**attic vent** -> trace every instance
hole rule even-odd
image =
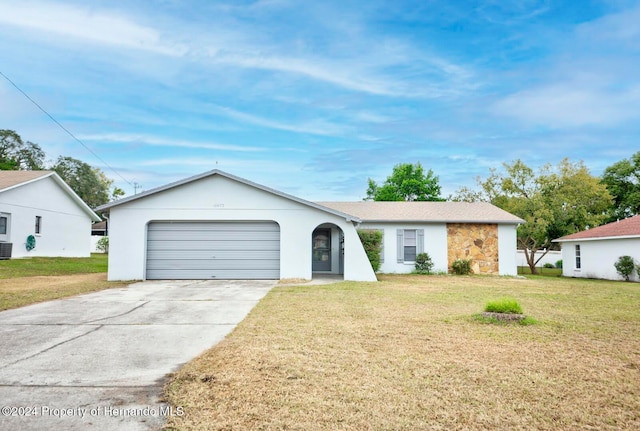
[[[0,260],[6,260],[11,258],[12,252],[12,243],[6,242],[0,242]]]

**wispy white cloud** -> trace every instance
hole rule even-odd
[[[87,6],[76,6],[47,2],[38,2],[23,1],[19,2],[0,2],[0,23],[32,30],[61,35],[85,43],[90,42],[152,52],[172,56],[180,56],[186,53],[185,47],[180,45],[163,41],[159,31],[148,26],[141,25],[126,17],[110,12],[101,11]]]
[[[594,126],[614,126],[640,117],[640,86],[624,91],[590,87],[573,82],[566,82],[552,84],[523,91],[510,95],[495,103],[494,112],[506,116],[519,119],[528,124],[558,128],[565,127]]]
[[[344,134],[350,129],[348,126],[332,123],[322,119],[298,122],[294,120],[284,122],[266,118],[256,115],[243,112],[227,107],[216,106],[212,108],[218,113],[238,121],[263,127],[300,133],[328,136],[338,136]]]
[[[90,142],[113,142],[131,144],[140,144],[154,146],[216,150],[239,152],[261,152],[266,150],[265,148],[252,146],[246,146],[223,144],[212,142],[201,142],[197,141],[163,138],[155,136],[138,134],[102,134],[94,135],[88,134],[79,136],[79,139]]]

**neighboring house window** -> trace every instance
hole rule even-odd
[[[575,248],[575,268],[577,269],[581,269],[581,254],[580,245],[576,245]]]
[[[416,256],[424,251],[424,229],[397,229],[398,254],[397,261],[399,263],[411,263],[415,262]]]
[[[42,217],[40,216],[36,216],[35,221],[35,234],[39,234],[41,233],[42,223]]]
[[[0,235],[5,235],[7,234],[7,230],[8,218],[4,216],[0,216]]]

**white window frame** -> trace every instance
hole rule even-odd
[[[576,244],[575,247],[575,270],[580,271],[581,269],[581,249],[580,244]]]
[[[419,255],[419,254],[424,252],[424,229],[397,229],[397,263],[411,264],[415,264],[415,260],[405,260],[405,232],[410,231],[415,232],[415,256]]]
[[[5,219],[4,228],[5,226],[4,233],[0,232],[0,241],[9,241],[10,233],[10,228],[11,218],[10,214],[6,213],[0,213],[0,218]]]
[[[35,218],[35,234],[37,235],[41,235],[42,233],[42,216],[36,215]]]

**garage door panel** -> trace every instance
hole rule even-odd
[[[148,240],[148,250],[226,250],[230,251],[237,250],[247,250],[247,244],[242,241],[186,241],[182,240],[172,241],[162,241]],[[266,240],[262,241],[256,241],[251,246],[251,250],[279,250],[279,240]]]
[[[208,259],[229,260],[279,260],[279,250],[218,250],[202,249],[200,250],[148,250],[147,258],[150,260],[204,260]],[[246,265],[251,266],[249,261]]]
[[[221,240],[238,241],[272,241],[279,240],[279,232],[259,231],[223,231],[217,230],[203,231],[191,230],[187,231],[173,230],[163,230],[159,231],[150,231],[147,238],[152,241],[173,241],[177,240],[196,241],[217,241]]]
[[[147,269],[152,270],[161,269],[174,270],[178,269],[183,270],[260,270],[273,269],[274,265],[274,260],[255,260],[250,262],[235,260],[169,260],[151,260]]]
[[[280,235],[278,223],[272,222],[181,222],[153,222],[149,224],[147,234],[147,279],[278,279],[280,275]]]
[[[208,279],[253,279],[257,280],[274,279],[279,279],[279,270],[246,270],[241,273],[235,270],[217,270],[213,275],[210,270],[155,270],[154,273],[157,276],[153,279],[166,280],[185,280]]]
[[[227,231],[231,230],[242,231],[274,231],[274,227],[277,228],[277,224],[274,222],[264,223],[266,222],[253,222],[249,221],[243,222],[193,222],[186,221],[182,222],[153,222],[149,224],[149,232],[158,231],[176,230],[181,231],[197,231],[201,232],[208,231]]]

